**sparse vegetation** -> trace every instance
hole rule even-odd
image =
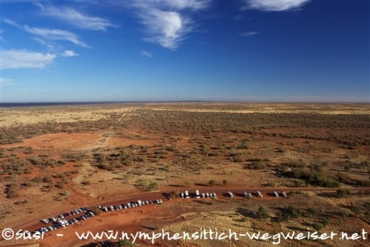
[[[10,220],[15,206],[24,218],[30,212],[38,212],[34,202],[40,204],[35,195],[60,201],[60,205],[79,204],[84,194],[104,198],[119,193],[133,193],[139,191],[157,191],[161,188],[170,188],[172,198],[178,197],[185,187],[202,187],[212,192],[212,186],[237,187],[261,186],[280,187],[343,187],[335,193],[319,193],[313,205],[303,192],[290,193],[287,199],[279,198],[272,200],[258,199],[240,200],[240,194],[225,203],[222,198],[209,200],[205,203],[197,202],[197,206],[206,206],[205,211],[221,208],[225,210],[242,205],[243,213],[234,223],[260,230],[290,226],[304,222],[300,228],[313,227],[318,229],[335,228],[334,222],[345,221],[345,226],[362,221],[367,223],[370,218],[370,209],[367,192],[364,188],[357,193],[350,194],[354,187],[370,187],[370,167],[368,150],[370,141],[368,114],[346,112],[350,114],[320,114],[320,108],[329,110],[331,106],[281,105],[283,114],[260,110],[264,107],[245,104],[159,104],[139,105],[129,112],[120,111],[127,106],[106,106],[110,113],[94,107],[95,114],[103,117],[98,119],[92,113],[89,118],[77,120],[80,109],[56,109],[53,115],[63,112],[75,119],[70,122],[55,121],[4,125],[0,129],[0,177],[4,185],[3,200],[10,203],[11,207],[0,206],[0,219]],[[43,114],[41,109],[26,109],[34,115]],[[329,206],[323,202],[329,198],[335,203]],[[241,113],[252,109],[259,109],[253,113]],[[22,199],[27,194],[27,200]]]
[[[214,180],[210,180],[209,183],[209,185],[213,187],[216,183],[216,181]]]

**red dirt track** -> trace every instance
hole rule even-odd
[[[99,231],[118,229],[133,233],[142,229],[140,223],[140,219],[161,211],[161,208],[154,204],[140,207],[123,210],[104,212],[99,216],[94,217],[85,221],[81,221],[74,225],[69,226],[65,229],[61,228],[51,233],[45,233],[44,239],[41,242],[41,246],[55,246],[55,241],[61,241],[53,233],[60,233],[64,234],[63,242],[73,244],[77,239],[73,232]],[[191,197],[194,197],[195,190],[197,189],[201,192],[217,192],[218,200],[226,199],[227,192],[230,191],[234,193],[236,199],[242,198],[242,192],[245,190],[252,193],[259,191],[265,196],[258,200],[286,200],[290,198],[273,197],[271,194],[274,190],[278,192],[285,191],[287,192],[292,191],[331,193],[336,192],[336,189],[326,188],[278,188],[274,189],[270,188],[248,188],[250,189],[233,188],[199,187],[188,189]],[[112,198],[93,202],[88,205],[80,205],[80,207],[89,207],[97,205],[104,205],[106,206],[124,204],[128,202],[133,202],[139,200],[145,201],[147,200],[162,199],[164,203],[184,201],[193,199],[185,199],[177,198],[173,200],[166,199],[165,195],[168,191],[164,192],[159,192],[143,193],[129,196],[122,198]],[[41,219],[54,217],[64,212],[68,212],[79,207],[77,207],[67,209],[61,212],[56,212],[11,228],[16,232],[21,229],[26,230],[33,231],[47,225],[40,222]],[[366,193],[370,193],[370,188],[360,188],[358,189],[351,189],[351,193],[362,191]],[[67,216],[67,220],[80,216],[79,214],[74,216]],[[187,187],[180,190],[183,191],[187,190]],[[116,221],[116,225],[111,223]],[[13,245],[17,247],[22,245]],[[124,220],[120,220],[123,216]]]

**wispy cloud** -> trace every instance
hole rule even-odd
[[[6,78],[2,77],[0,77],[0,85],[2,86],[9,85],[13,84],[13,79]]]
[[[55,29],[37,28],[33,28],[25,25],[24,30],[28,32],[41,37],[48,40],[64,40],[69,41],[77,45],[84,47],[88,47],[88,45],[81,41],[77,36],[77,35],[71,32],[63,30]]]
[[[63,49],[61,48],[63,47],[59,44],[55,42],[49,40],[45,40],[41,38],[37,37],[32,37],[33,40],[37,42],[46,47],[46,49],[50,51],[55,51]]]
[[[90,16],[82,13],[70,7],[64,7],[44,6],[39,3],[37,4],[43,12],[44,15],[56,18],[66,22],[71,25],[84,29],[106,31],[108,27],[117,27],[108,20],[98,17]]]
[[[142,1],[132,0],[125,4],[138,10],[138,16],[145,27],[145,30],[147,34],[146,41],[157,43],[163,47],[172,50],[176,50],[180,44],[186,37],[186,35],[194,29],[194,23],[190,16],[192,12],[203,9],[209,6],[211,0],[152,0]],[[183,11],[187,11],[186,15]]]
[[[148,41],[158,43],[162,46],[169,49],[174,50],[178,47],[180,42],[184,39],[185,34],[191,31],[192,29],[190,20],[184,17],[180,14],[176,12],[170,11],[164,11],[156,9],[152,9],[145,12],[147,13],[141,15],[142,22],[146,27],[147,33],[151,35],[145,39]]]
[[[182,10],[186,9],[193,10],[200,10],[208,7],[211,1],[209,0],[153,0],[139,1],[136,0],[132,1],[136,6],[147,7],[151,7],[155,6],[158,8],[167,8],[175,10]]]
[[[13,26],[20,28],[22,27],[19,25],[19,24],[12,20],[5,18],[1,19],[6,23]]]
[[[164,0],[170,5],[175,6],[179,9],[189,8],[193,10],[200,10],[209,7],[211,0]]]
[[[311,0],[243,0],[245,1],[245,5],[242,9],[256,9],[264,11],[285,11],[293,9],[297,9],[299,8],[310,1]]]
[[[152,54],[144,50],[143,49],[140,53],[140,55],[149,57],[150,58],[154,57],[152,55]]]
[[[65,50],[61,55],[62,56],[67,57],[71,57],[80,56],[72,50]]]
[[[79,39],[77,35],[71,32],[63,30],[57,29],[50,29],[42,28],[30,27],[26,25],[23,26],[19,24],[12,20],[4,18],[3,21],[8,24],[14,26],[23,30],[29,33],[33,34],[46,40],[64,40],[69,41],[77,45],[84,47],[88,47],[88,45]],[[42,43],[43,41],[39,39],[35,39],[39,42]]]
[[[248,32],[244,32],[239,34],[240,37],[247,37],[254,36],[260,33],[254,31],[250,31]]]
[[[0,69],[8,69],[31,68],[43,68],[52,63],[57,56],[55,54],[34,52],[25,50],[1,50],[2,58],[0,61]]]
[[[2,42],[6,42],[2,35],[3,31],[3,30],[0,29],[0,41]]]

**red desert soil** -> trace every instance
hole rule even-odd
[[[145,146],[147,145],[149,146],[155,144],[159,142],[159,137],[157,140],[153,139],[144,140],[136,139],[131,139],[115,137],[111,137],[107,142],[106,146],[109,147],[125,146],[134,145],[141,145]]]
[[[95,133],[75,133],[71,134],[67,133],[58,133],[54,134],[48,134],[42,135],[28,139],[23,140],[23,142],[19,143],[12,144],[6,145],[0,145],[4,148],[11,147],[25,146],[29,146],[33,148],[44,148],[67,149],[85,149],[92,145],[96,143],[99,138],[99,134]]]

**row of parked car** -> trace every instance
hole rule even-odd
[[[135,202],[129,202],[125,204],[120,204],[115,206],[111,205],[110,206],[98,205],[98,208],[103,211],[105,212],[119,210],[125,209],[142,206],[144,205],[155,204],[161,204],[163,203],[162,199],[157,199],[155,200],[151,200],[143,201],[139,200]]]
[[[207,192],[200,194],[199,190],[196,190],[194,196],[194,198],[217,198],[217,197],[216,193],[211,193]],[[186,192],[180,193],[180,198],[190,198],[190,195],[188,190],[184,191]]]
[[[76,224],[77,222],[86,220],[91,217],[96,216],[89,208],[86,207],[73,210],[67,213],[63,213],[55,217],[43,219],[40,221],[46,224],[51,223],[53,224],[47,227],[42,227],[36,230],[35,233],[43,233],[56,230],[62,227],[67,227],[65,226]],[[112,205],[107,207],[102,205],[97,206],[104,212],[124,209],[136,207],[145,205],[154,204],[159,204],[163,203],[162,199],[158,199],[154,200],[144,201],[139,200],[135,202],[129,202],[125,204],[122,204],[114,206]],[[68,220],[64,219],[67,217],[73,215],[81,214],[82,213],[86,213],[79,217]]]
[[[283,197],[287,197],[287,194],[284,192],[279,193],[275,191],[271,194],[275,197],[279,197],[279,196]],[[252,193],[245,191],[243,191],[243,197],[247,198],[251,198],[253,195]],[[259,191],[258,191],[254,194],[258,197],[263,197],[263,194]],[[229,197],[233,197],[232,193],[230,192],[228,192]]]
[[[243,196],[246,198],[252,198],[253,194],[250,192],[243,191]],[[254,194],[258,197],[263,197],[263,194],[259,191],[258,191]]]
[[[67,213],[63,213],[55,217],[43,219],[40,221],[46,224],[53,223],[53,225],[47,227],[43,227],[35,231],[36,232],[42,233],[55,230],[59,228],[68,226],[87,219],[96,215],[88,208],[85,207],[74,210]],[[129,202],[125,204],[113,205],[108,206],[100,205],[97,207],[101,210],[105,212],[125,209],[137,207],[150,204],[162,204],[163,202],[160,198],[155,200],[151,200],[143,201],[139,200],[135,202]],[[199,190],[196,190],[194,195],[191,197],[198,198],[217,198],[217,194],[207,192],[200,194]],[[246,198],[251,198],[254,194],[258,197],[263,197],[262,192],[258,191],[254,193],[243,191],[242,195]],[[284,191],[279,193],[275,191],[271,194],[276,197],[287,197],[287,195]],[[180,194],[180,198],[190,198],[190,194],[188,190]],[[66,220],[63,218],[73,215],[77,215],[83,213],[85,214],[81,216],[70,220]],[[227,192],[227,197],[232,198],[234,197],[234,194],[230,191]],[[167,199],[171,199],[171,195],[168,195]]]
[[[67,220],[63,219],[59,219],[55,221],[53,221],[54,224],[50,226],[46,227],[41,227],[41,228],[36,230],[35,233],[43,233],[51,231],[58,229],[62,227],[67,227],[65,226],[76,224],[77,222],[87,220],[87,219],[92,217],[96,215],[91,211],[90,211],[85,214],[79,217],[73,219]]]
[[[55,217],[43,219],[40,221],[46,224],[51,223],[58,223],[59,221],[60,220],[71,215],[75,215],[83,213],[85,213],[89,212],[89,208],[86,207],[80,208],[79,209],[73,210],[69,212],[63,213]]]
[[[208,193],[208,192],[200,194],[199,190],[196,190],[194,195],[190,196],[190,194],[188,190],[184,191],[186,192],[181,192],[179,196],[181,198],[191,198],[189,197],[198,198],[217,198],[217,197],[216,193]],[[252,198],[253,196],[254,195],[258,197],[263,197],[263,194],[259,191],[254,192],[256,193],[246,192],[248,191],[243,191],[242,196],[246,198]],[[279,196],[283,197],[287,197],[287,195],[285,192],[281,192],[280,194],[277,192],[273,192],[272,195],[276,197],[280,197]],[[232,198],[234,197],[234,194],[230,191],[229,190],[226,194],[227,197]],[[169,194],[166,198],[171,199],[170,195]]]
[[[283,197],[287,197],[287,194],[285,192],[281,192],[280,194],[277,192],[275,191],[272,193],[274,197],[279,197],[279,196]]]

